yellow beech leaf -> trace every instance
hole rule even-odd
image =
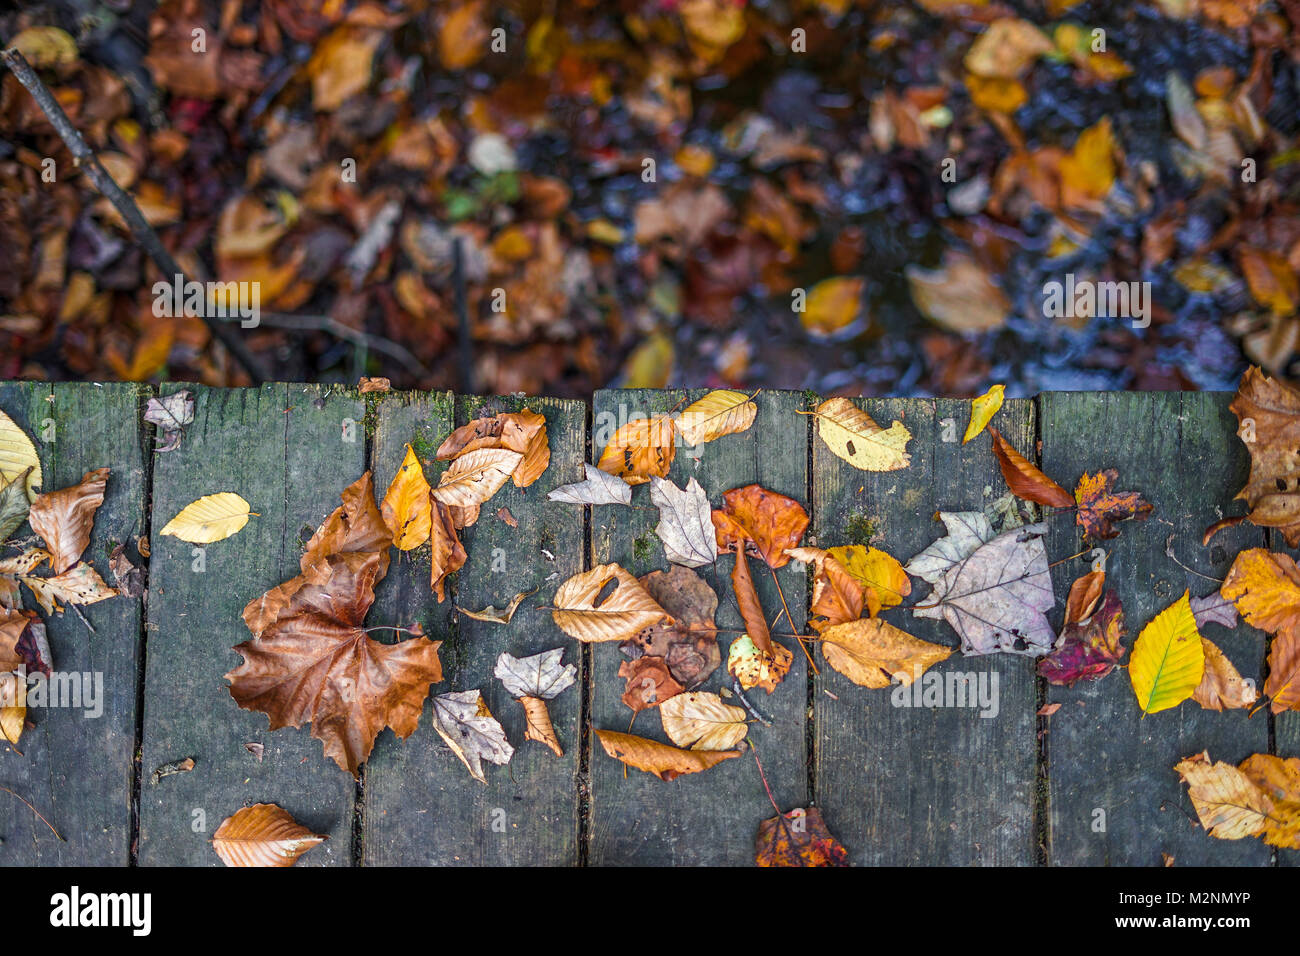
[[[461,454],[442,475],[438,486],[431,491],[431,496],[449,506],[472,508],[485,502],[501,488],[524,458],[523,454],[504,448],[480,448]]]
[[[661,702],[659,708],[665,734],[677,745],[695,750],[716,751],[732,749],[746,736],[748,728],[746,711],[742,708],[724,703],[718,694],[706,692],[683,692]]]
[[[890,471],[907,467],[911,456],[904,450],[912,435],[901,422],[894,421],[889,429],[883,429],[865,412],[858,408],[848,398],[838,397],[823,402],[815,411],[818,434],[833,453],[855,467],[866,471]]]
[[[577,574],[565,581],[556,592],[553,620],[565,633],[583,642],[620,641],[629,639],[639,631],[665,620],[669,616],[638,580],[618,564],[606,564]],[[612,591],[599,600],[611,581],[618,582]]]
[[[633,767],[653,774],[662,780],[670,781],[684,774],[702,772],[725,760],[740,756],[740,750],[715,751],[684,750],[652,740],[618,732],[598,729],[596,734],[607,754]]]
[[[690,405],[677,416],[676,427],[686,441],[693,446],[702,444],[726,435],[745,431],[752,425],[757,414],[757,406],[746,393],[732,390],[714,390]]]
[[[822,631],[821,651],[828,664],[856,684],[877,689],[890,686],[892,678],[897,677],[901,685],[909,685],[930,667],[950,656],[954,649],[923,641],[880,619],[860,619],[830,627]]]
[[[24,687],[20,687],[18,674],[0,671],[0,737],[12,744],[17,744],[25,726],[26,713]]]
[[[429,484],[425,478],[422,467],[411,446],[407,444],[403,463],[387,489],[381,507],[381,514],[393,537],[393,544],[400,550],[409,551],[424,543],[429,538],[432,521],[432,509]]]
[[[1206,751],[1180,761],[1175,768],[1189,788],[1189,795],[1202,824],[1211,835],[1220,839],[1237,839],[1257,835],[1263,831],[1272,807],[1269,799],[1243,771],[1223,761],[1212,764]]]
[[[648,419],[636,419],[619,428],[601,454],[596,466],[607,473],[620,477],[630,485],[645,483],[653,476],[666,477],[675,455],[676,427],[672,419],[664,416],[656,416]]]
[[[829,335],[850,325],[857,317],[860,311],[864,280],[860,278],[846,277],[833,277],[817,283],[809,292],[801,320],[805,329],[816,335]]]
[[[315,834],[300,824],[285,810],[274,804],[257,804],[240,810],[220,824],[212,839],[213,848],[228,867],[290,867],[306,852],[326,840],[326,836]]]
[[[828,553],[855,579],[864,587],[868,616],[875,617],[882,609],[897,606],[911,591],[910,579],[900,563],[893,556],[882,550],[864,545],[851,545],[828,549]]]
[[[34,489],[42,485],[42,475],[40,461],[33,444],[24,431],[4,412],[0,410],[0,475],[3,479],[0,485],[11,483],[28,468],[32,469],[27,479],[27,494],[29,501],[34,501],[36,495]]]
[[[1001,384],[995,384],[984,394],[972,400],[971,417],[963,439],[963,444],[968,442],[982,432],[996,413],[1003,405],[1005,393],[1005,386]]]
[[[223,492],[202,497],[188,505],[162,528],[161,534],[173,536],[190,543],[203,544],[219,541],[235,534],[245,526],[252,512],[249,503],[236,493]]]
[[[1146,715],[1174,707],[1192,696],[1201,682],[1204,673],[1205,657],[1202,642],[1189,601],[1188,591],[1181,598],[1158,615],[1144,628],[1134,645],[1130,656],[1129,675],[1139,705]]]

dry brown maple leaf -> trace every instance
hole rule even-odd
[[[51,555],[51,563],[55,574],[62,574],[78,562],[89,543],[96,511],[103,501],[110,468],[101,468],[86,473],[77,485],[38,496],[31,505],[28,520],[32,528],[46,543]]]
[[[797,808],[785,814],[764,821],[760,824],[756,839],[755,854],[756,864],[761,867],[843,867],[849,865],[847,849],[830,834],[818,807],[804,808]]]
[[[670,781],[681,775],[705,771],[721,762],[741,755],[739,750],[717,751],[697,751],[680,749],[653,740],[608,730],[596,730],[597,737],[608,755],[633,767],[655,775],[665,781]]]
[[[1237,393],[1230,407],[1240,422],[1238,433],[1246,445],[1251,461],[1248,482],[1235,497],[1245,500],[1250,509],[1249,520],[1256,525],[1280,529],[1290,547],[1300,546],[1300,395],[1300,391],[1288,384],[1268,377],[1257,367],[1250,367],[1243,376]]]
[[[373,587],[386,554],[350,552],[328,556],[299,578],[297,590],[261,604],[254,639],[236,646],[245,662],[225,675],[232,695],[241,708],[267,713],[271,730],[311,722],[312,735],[323,741],[325,754],[354,775],[371,751],[377,734],[388,725],[403,739],[415,731],[430,685],[443,679],[437,651],[440,644],[419,636],[388,646],[371,639],[361,625],[374,599]]]
[[[723,509],[714,509],[712,515],[720,551],[729,551],[748,546],[773,569],[784,567],[791,560],[786,551],[797,547],[809,523],[809,516],[797,500],[752,484],[725,492]]]
[[[1113,526],[1113,522],[1130,519],[1145,520],[1152,511],[1152,505],[1143,499],[1140,492],[1118,492],[1111,490],[1119,475],[1115,469],[1106,469],[1094,474],[1084,473],[1075,490],[1074,497],[1078,507],[1076,522],[1083,529],[1085,537],[1095,540],[1112,538],[1120,533]]]
[[[1007,442],[995,428],[989,426],[988,431],[992,438],[994,453],[1008,487],[1017,497],[1050,507],[1070,508],[1075,506],[1074,497],[1064,488],[1048,477]]]
[[[677,431],[672,419],[665,416],[632,420],[619,428],[603,450],[597,464],[598,469],[621,478],[630,485],[645,483],[652,477],[666,478],[675,456]]]
[[[306,852],[329,838],[315,833],[300,824],[285,810],[274,804],[257,804],[238,811],[222,823],[214,834],[211,842],[214,849],[227,867],[291,867]]]
[[[1243,618],[1250,624],[1273,634],[1268,660],[1269,673],[1263,691],[1271,698],[1271,708],[1274,713],[1300,708],[1300,568],[1290,556],[1259,547],[1239,552],[1220,590],[1221,596],[1233,601]]]

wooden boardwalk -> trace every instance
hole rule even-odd
[[[358,394],[349,388],[277,384],[237,391],[167,383],[157,393],[192,388],[197,409],[179,450],[158,454],[140,414],[155,389],[139,385],[0,383],[0,407],[37,439],[49,491],[75,482],[90,468],[113,469],[86,556],[108,580],[107,554],[120,542],[148,570],[147,600],[121,597],[85,609],[94,635],[71,613],[49,621],[57,668],[104,674],[105,704],[97,720],[70,709],[36,710],[19,754],[0,747],[0,784],[32,802],[67,838],[61,843],[19,802],[0,792],[0,865],[220,865],[207,841],[220,821],[245,804],[275,802],[329,840],[298,865],[635,864],[750,864],[756,827],[774,814],[750,756],[668,783],[623,767],[597,746],[591,728],[627,729],[617,647],[583,648],[560,632],[544,609],[559,582],[592,564],[616,561],[637,575],[667,566],[654,532],[655,510],[548,503],[551,488],[580,479],[601,423],[676,408],[704,391],[601,391],[592,402],[458,397],[443,393]],[[1124,673],[1070,690],[1046,686],[1023,657],[952,658],[937,667],[998,676],[997,715],[970,708],[895,708],[887,691],[867,691],[826,667],[813,676],[797,650],[793,670],[776,693],[751,698],[773,722],[750,733],[782,809],[816,804],[856,864],[1160,866],[1166,853],[1179,865],[1297,865],[1300,853],[1272,851],[1259,840],[1215,841],[1202,831],[1172,765],[1201,749],[1233,764],[1256,752],[1300,755],[1300,715],[1204,711],[1192,703],[1142,720]],[[525,405],[547,416],[552,461],[544,477],[524,492],[507,484],[463,537],[470,558],[439,605],[429,593],[427,563],[396,558],[367,621],[372,624],[420,623],[443,647],[444,681],[433,693],[478,688],[518,749],[510,768],[487,767],[488,785],[474,782],[430,727],[428,704],[417,732],[404,743],[385,730],[358,782],[327,759],[306,728],[268,732],[265,715],[238,709],[222,676],[240,662],[232,647],[249,636],[239,613],[248,600],[297,573],[302,546],[348,485],[370,467],[382,494],[411,441],[434,479],[432,451],[456,424]],[[1224,533],[1203,549],[1200,532],[1227,510],[1249,467],[1224,393],[1051,393],[1007,403],[994,422],[1010,441],[1068,488],[1087,470],[1116,467],[1123,487],[1141,490],[1156,512],[1109,543],[1108,583],[1120,591],[1132,640],[1147,621],[1189,587],[1196,596],[1213,587],[1178,564],[1220,579],[1240,548],[1283,543],[1248,525]],[[754,428],[678,454],[671,479],[699,478],[715,505],[728,488],[756,482],[806,503],[818,546],[870,542],[905,560],[943,533],[934,511],[978,509],[1007,491],[985,437],[965,445],[943,437],[964,430],[970,407],[958,400],[860,400],[877,421],[903,420],[914,436],[910,469],[880,474],[857,471],[828,452],[803,414],[820,400],[810,393],[764,391]],[[560,645],[581,669],[581,682],[551,703],[564,758],[523,740],[523,713],[491,674],[498,653],[528,654]],[[260,513],[238,535],[201,549],[156,531],[190,500],[219,491],[237,491]],[[1262,682],[1267,637],[1245,625],[1212,635],[1245,675]],[[477,622],[453,611],[501,604],[533,587],[540,588],[508,626]],[[719,626],[740,627],[725,557],[703,574],[720,594]],[[794,563],[778,573],[796,623],[805,623],[809,581]],[[1075,527],[1059,520],[1049,525],[1048,558],[1056,562],[1083,549]],[[894,612],[889,617],[922,639],[956,645],[948,626]],[[1058,626],[1068,582],[1088,567],[1082,557],[1055,567]],[[772,576],[754,574],[766,609],[780,607]],[[155,768],[188,757],[195,769],[152,781]],[[517,529],[494,517],[504,505],[518,521]],[[147,560],[134,554],[141,536],[151,543]]]

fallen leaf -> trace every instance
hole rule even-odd
[[[1043,541],[1047,529],[1044,524],[1032,524],[1008,531],[977,547],[941,572],[930,595],[912,609],[914,616],[946,620],[962,638],[962,653],[969,656],[999,652],[1042,654],[1051,648],[1056,638],[1044,614],[1055,602]],[[906,566],[912,573],[915,564],[925,551]]]
[[[1052,52],[1054,45],[1045,33],[1030,21],[1013,18],[996,19],[980,34],[967,52],[964,61],[966,69],[979,76],[1001,79],[1019,79],[1039,57]]]
[[[586,505],[614,504],[631,505],[631,487],[628,483],[589,464],[584,463],[586,477],[585,481],[559,486],[546,495],[549,500]]]
[[[553,725],[545,700],[525,695],[518,699],[525,712],[526,723],[525,730],[525,739],[539,742],[545,744],[558,756],[563,756],[563,750]]]
[[[818,337],[831,335],[851,325],[857,318],[861,310],[865,280],[857,277],[844,277],[840,276],[821,280],[809,290],[800,319],[805,329]]]
[[[86,473],[77,485],[54,492],[39,495],[31,505],[28,521],[32,528],[45,542],[51,553],[51,564],[56,574],[61,574],[79,561],[90,540],[95,513],[102,503],[110,468],[101,468]]]
[[[482,765],[483,760],[499,765],[508,764],[515,750],[507,741],[502,727],[492,716],[478,689],[439,695],[433,698],[434,728],[477,781],[487,784]]]
[[[1236,668],[1217,645],[1202,637],[1204,660],[1204,674],[1193,694],[1193,699],[1204,708],[1217,711],[1248,708],[1256,701],[1258,694],[1253,685],[1245,682]]]
[[[789,563],[788,549],[797,547],[809,523],[807,512],[795,499],[752,484],[725,492],[723,508],[711,512],[719,551],[732,551],[749,546],[770,568],[779,569]]]
[[[497,518],[513,529],[518,527],[518,521],[513,515],[508,508],[503,506],[496,514]]]
[[[142,569],[134,565],[126,554],[124,546],[117,544],[109,556],[109,567],[119,593],[132,598],[140,597],[144,594],[143,573]]]
[[[1270,754],[1254,754],[1238,765],[1238,769],[1254,784],[1271,804],[1271,810],[1264,822],[1262,835],[1265,843],[1282,848],[1300,849],[1300,758],[1284,758]]]
[[[684,750],[655,741],[609,730],[596,730],[597,737],[608,755],[633,767],[655,775],[662,780],[670,781],[681,775],[702,772],[724,761],[741,755],[738,750],[716,751]]]
[[[938,539],[911,559],[904,568],[907,573],[921,578],[935,585],[949,569],[970,555],[983,544],[993,539],[995,533],[987,516],[982,512],[941,512],[936,514],[945,526],[946,535]]]
[[[1056,508],[1073,508],[1076,503],[1075,498],[1068,491],[1051,479],[1016,451],[1000,434],[996,429],[989,427],[993,442],[993,450],[1004,478],[1010,491],[1021,499]]]
[[[475,449],[461,454],[442,475],[438,486],[430,492],[435,499],[449,506],[468,508],[483,504],[503,486],[523,459],[522,454],[503,448],[492,447]]]
[[[910,685],[932,666],[948,658],[952,653],[952,649],[921,640],[882,620],[873,618],[856,620],[826,628],[821,633],[821,651],[829,665],[858,685],[877,689],[890,686],[895,677],[902,686]]]
[[[448,70],[460,70],[468,68],[481,59],[486,51],[489,32],[484,20],[484,3],[480,0],[471,0],[448,9],[442,19],[438,35],[438,47],[442,66]]]
[[[737,679],[743,689],[748,690],[756,686],[761,687],[771,694],[789,671],[793,659],[793,653],[778,643],[773,643],[771,652],[761,651],[747,634],[730,644],[727,663],[728,672]]]
[[[1252,295],[1257,302],[1279,316],[1288,316],[1295,313],[1300,299],[1300,281],[1297,277],[1297,271],[1284,256],[1275,251],[1258,249],[1248,246],[1240,246],[1238,252],[1241,268]]]
[[[16,674],[8,672],[0,672],[0,736],[10,743],[15,745],[19,742],[26,724],[25,690]]]
[[[899,605],[911,592],[911,583],[902,565],[891,555],[880,549],[863,545],[837,546],[827,550],[828,555],[841,565],[848,574],[864,587],[865,603],[869,616],[874,617],[882,610]]]
[[[1251,367],[1244,374],[1237,393],[1229,407],[1236,415],[1240,424],[1238,433],[1246,445],[1251,461],[1249,480],[1235,497],[1245,500],[1250,510],[1249,520],[1258,526],[1278,528],[1282,533],[1289,547],[1300,547],[1300,480],[1300,391],[1280,380],[1267,377],[1256,367]]]
[[[117,596],[118,592],[106,584],[95,570],[88,563],[80,562],[62,574],[45,578],[39,578],[27,575],[19,575],[19,580],[30,589],[47,614],[59,610],[58,601],[80,606],[93,604]]]
[[[40,70],[68,66],[77,62],[79,56],[75,40],[66,31],[54,26],[35,26],[24,29],[11,39],[10,46],[23,54],[33,68]]]
[[[30,467],[10,481],[0,478],[0,543],[4,542],[27,518],[30,506],[26,488],[26,480],[31,470]]]
[[[1268,659],[1268,674],[1263,692],[1271,699],[1271,711],[1277,714],[1289,709],[1300,710],[1300,569],[1289,555],[1269,551],[1261,547],[1239,552],[1220,590],[1223,597],[1233,601],[1247,623],[1273,634]]]
[[[695,571],[680,565],[673,565],[666,571],[655,571],[641,577],[640,582],[653,599],[669,615],[666,619],[641,630],[619,647],[630,656],[645,655],[663,658],[674,680],[689,689],[697,686],[719,666],[721,658],[714,618],[718,604],[718,595]]]
[[[312,105],[317,112],[333,112],[349,99],[365,90],[370,84],[373,57],[385,34],[378,30],[343,25],[337,28],[317,43],[304,71],[312,83]]]
[[[159,433],[157,437],[155,450],[160,453],[169,452],[178,448],[184,433],[184,428],[193,422],[195,405],[193,392],[187,389],[183,389],[161,398],[150,397],[144,415],[144,423],[155,425]]]
[[[1116,177],[1115,154],[1118,148],[1109,115],[1103,118],[1080,133],[1071,151],[1062,158],[1059,165],[1062,204],[1068,208],[1090,208],[1096,206],[1110,192]]]
[[[561,663],[565,648],[560,647],[524,658],[516,658],[505,652],[501,653],[496,661],[494,673],[511,695],[517,698],[528,696],[543,699],[552,699],[576,682],[577,669],[574,665]]]
[[[390,379],[383,377],[360,377],[358,384],[358,394],[379,393],[386,393],[391,391],[391,383]]]
[[[6,483],[12,482],[20,475],[27,473],[26,488],[29,500],[34,501],[36,494],[34,490],[42,485],[42,474],[40,461],[33,444],[24,431],[4,412],[0,410],[0,478]]]
[[[1235,629],[1238,622],[1237,606],[1230,600],[1224,597],[1218,590],[1202,597],[1191,599],[1190,605],[1199,630],[1207,624],[1214,623],[1229,629]]]
[[[744,623],[747,635],[763,654],[772,654],[773,647],[765,615],[750,573],[746,556],[742,548],[736,552],[731,579],[738,608]]]
[[[274,804],[258,804],[239,810],[220,825],[211,840],[213,847],[227,867],[292,867],[303,854],[326,840],[326,836],[315,834],[300,824],[286,811]]]
[[[891,471],[907,467],[911,461],[906,446],[912,435],[901,422],[894,421],[888,429],[883,429],[865,412],[859,409],[848,398],[832,398],[819,405],[815,411],[818,435],[834,454],[860,470],[875,471]]]
[[[641,630],[665,619],[667,615],[636,578],[617,564],[607,564],[576,574],[564,582],[556,592],[553,620],[565,633],[583,642],[627,640]],[[615,589],[601,600],[603,592],[611,582],[616,582]]]
[[[300,561],[300,568],[304,572],[328,555],[346,553],[380,553],[382,557],[376,581],[383,578],[387,571],[389,562],[388,549],[391,544],[391,534],[376,504],[371,471],[367,471],[340,494],[342,504],[326,518],[308,542]]]
[[[988,272],[967,255],[948,250],[939,269],[927,270],[915,265],[906,266],[905,272],[912,300],[923,315],[941,327],[959,333],[992,331],[1004,326],[1011,311],[1010,303]]]
[[[673,677],[663,657],[644,655],[632,661],[622,661],[617,675],[627,681],[622,696],[623,703],[635,712],[657,706],[683,692],[685,688]]]
[[[1211,763],[1207,751],[1181,760],[1175,768],[1189,788],[1188,794],[1202,824],[1210,835],[1220,839],[1237,839],[1257,835],[1263,831],[1267,817],[1272,811],[1271,801],[1241,770],[1223,762]]]
[[[823,550],[809,547],[788,549],[787,553],[794,559],[812,564],[816,567],[810,610],[815,617],[809,620],[809,625],[819,631],[829,625],[845,623],[860,618],[866,605],[866,595],[864,586],[846,570],[842,563]]]
[[[848,853],[845,847],[830,834],[818,807],[797,808],[785,814],[765,820],[760,824],[756,839],[755,852],[756,864],[761,867],[845,867],[849,865]]]
[[[241,708],[268,714],[270,730],[311,722],[312,735],[323,741],[325,754],[354,775],[369,754],[379,732],[387,725],[402,739],[415,731],[430,684],[443,680],[437,649],[441,645],[420,635],[388,646],[371,639],[361,625],[374,600],[374,584],[387,560],[387,551],[332,553],[310,567],[303,575],[251,602],[243,613],[254,638],[235,647],[245,661],[226,675],[232,696]]]
[[[469,557],[459,538],[451,509],[441,501],[432,500],[430,539],[431,543],[431,588],[440,604],[445,600],[445,583],[448,576],[463,567]]]
[[[1072,583],[1066,604],[1066,611],[1064,621],[1066,625],[1081,622],[1091,617],[1103,594],[1106,576],[1104,571],[1093,571],[1079,577]]]
[[[1096,681],[1112,671],[1124,653],[1123,640],[1127,633],[1121,604],[1117,594],[1113,590],[1105,592],[1098,607],[1084,620],[1068,620],[1051,653],[1038,662],[1037,673],[1051,684],[1070,687],[1079,680]]]
[[[596,466],[601,470],[621,478],[630,485],[645,483],[653,476],[667,477],[675,455],[676,429],[672,419],[664,416],[632,420],[619,428],[603,450]]]
[[[675,420],[678,431],[688,444],[697,446],[727,435],[745,431],[752,425],[757,414],[757,406],[746,393],[730,390],[714,390],[690,405],[679,414]]]
[[[223,492],[201,497],[184,508],[161,529],[161,534],[173,536],[187,542],[201,544],[212,543],[230,537],[242,529],[253,514],[249,503],[236,493]]]
[[[1143,630],[1135,642],[1130,656],[1129,674],[1136,698],[1145,715],[1174,707],[1194,694],[1204,675],[1205,657],[1202,641],[1190,608],[1189,593],[1185,591],[1184,596],[1156,616]]]
[[[159,781],[169,776],[191,772],[196,765],[194,758],[187,757],[180,760],[169,762],[161,765],[154,770],[150,777],[151,785],[157,785]]]
[[[983,431],[992,418],[1003,405],[1005,394],[1005,386],[1001,384],[994,384],[986,393],[973,399],[971,405],[971,417],[963,437],[963,444],[967,443]]]
[[[424,475],[422,467],[411,446],[407,443],[403,462],[388,488],[381,504],[381,511],[385,524],[391,533],[393,545],[402,551],[410,551],[424,543],[429,537],[432,525],[430,487]]]
[[[715,751],[729,750],[739,744],[748,732],[747,715],[743,708],[724,703],[717,694],[697,691],[682,693],[662,702],[659,709],[664,730],[674,744],[694,750]]]
[[[1119,476],[1115,469],[1106,469],[1094,475],[1085,472],[1075,490],[1074,496],[1078,509],[1075,522],[1083,529],[1085,537],[1095,540],[1113,538],[1120,533],[1113,526],[1113,522],[1132,519],[1145,520],[1152,511],[1152,505],[1143,499],[1140,492],[1116,492],[1111,489]]]
[[[471,619],[493,623],[508,624],[522,601],[536,592],[538,588],[534,588],[529,591],[516,594],[505,607],[499,609],[490,605],[478,612],[457,606],[458,611]]]
[[[717,558],[717,543],[708,496],[695,478],[690,478],[684,490],[663,478],[651,477],[651,501],[659,510],[660,519],[655,530],[662,543],[669,562],[694,568],[713,564]]]

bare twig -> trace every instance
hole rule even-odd
[[[52,825],[31,803],[21,796],[13,791],[1,785],[0,790],[9,794],[24,804],[39,819],[46,825],[57,839],[62,842],[67,842]]]
[[[386,355],[398,361],[411,373],[419,377],[428,377],[433,373],[403,346],[390,340],[353,329],[327,316],[311,315],[304,316],[282,313],[265,313],[261,314],[261,324],[271,327],[300,331],[320,331]]]
[[[153,261],[167,280],[184,273],[143,216],[135,202],[109,175],[44,83],[17,49],[5,49],[0,55],[5,65],[32,96],[73,156],[77,166],[82,167],[93,184],[114,206],[125,222],[131,234]],[[267,377],[258,361],[235,332],[229,326],[203,314],[203,320],[215,338],[222,344],[256,384],[265,381]]]

